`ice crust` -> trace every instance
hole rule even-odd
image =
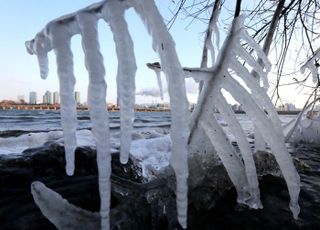
[[[249,151],[247,140],[236,121],[227,108],[226,102],[221,93],[222,89],[228,91],[243,107],[246,112],[250,117],[257,131],[256,136],[261,142],[261,146],[266,142],[273,152],[282,172],[287,184],[291,200],[289,205],[295,219],[297,217],[300,210],[298,203],[298,197],[300,190],[300,179],[284,143],[284,138],[279,119],[273,106],[265,91],[268,86],[267,81],[267,74],[271,67],[270,63],[261,49],[247,33],[243,26],[243,17],[237,17],[233,23],[228,36],[225,40],[216,62],[212,69],[212,74],[207,74],[207,79],[201,92],[198,103],[192,115],[190,124],[191,130],[191,139],[193,134],[199,128],[204,129],[222,161],[232,181],[236,186],[238,193],[238,202],[243,202],[254,208],[260,208],[262,207],[259,195],[258,182],[251,150]],[[236,136],[244,164],[237,164],[229,161],[225,152],[227,148],[235,156],[234,151],[230,147],[230,142],[222,140],[223,130],[216,125],[215,117],[212,116],[212,112],[206,108],[218,107]],[[240,45],[240,40],[245,40],[254,50],[262,61],[262,66]],[[237,81],[235,76],[243,80],[250,92],[249,92]],[[254,70],[255,74],[249,72],[245,65],[249,65]],[[246,180],[236,174],[242,174],[245,170]],[[248,64],[242,65],[239,60],[243,60]],[[245,192],[249,192],[250,196],[246,199]],[[259,85],[262,80],[263,88]],[[220,137],[222,141],[217,141]]]
[[[106,106],[106,83],[104,79],[105,72],[98,42],[97,21],[102,18],[110,25],[114,39],[118,61],[117,85],[121,111],[121,131],[120,140],[121,162],[126,163],[129,157],[132,135],[134,113],[135,79],[136,66],[132,42],[123,13],[128,8],[133,7],[144,23],[152,39],[153,49],[159,54],[162,70],[167,80],[171,106],[172,121],[171,125],[170,142],[167,137],[162,140],[171,151],[171,154],[164,154],[164,161],[168,156],[176,176],[176,189],[178,221],[183,228],[187,227],[188,188],[187,183],[188,173],[188,140],[192,142],[192,135],[200,128],[205,132],[217,152],[238,192],[238,202],[247,204],[253,208],[261,208],[257,177],[250,147],[245,135],[221,93],[221,89],[227,90],[243,107],[260,133],[262,138],[270,147],[274,154],[287,183],[291,200],[289,205],[296,219],[299,212],[298,198],[299,192],[299,177],[285,146],[280,122],[270,100],[260,85],[260,79],[264,88],[268,87],[267,75],[271,65],[258,45],[248,35],[243,26],[243,18],[239,17],[235,19],[215,62],[212,40],[206,46],[211,52],[213,63],[212,68],[200,68],[195,71],[189,71],[189,76],[201,75],[200,80],[206,80],[188,127],[189,117],[184,78],[188,70],[183,71],[175,50],[175,44],[165,25],[161,16],[153,0],[107,0],[92,5],[75,13],[61,17],[51,22],[32,40],[26,43],[28,53],[37,55],[42,79],[48,75],[48,63],[47,54],[51,49],[55,50],[60,84],[62,124],[66,155],[66,173],[72,176],[74,169],[74,151],[77,145],[76,130],[76,104],[73,96],[75,81],[72,52],[70,46],[71,37],[76,34],[81,34],[86,66],[89,76],[88,100],[93,128],[92,132],[97,151],[97,159],[99,175],[99,190],[101,199],[100,214],[100,229],[109,229],[110,183],[111,168],[110,163],[110,136],[108,126],[108,118],[105,114]],[[42,184],[36,183],[32,185],[35,202],[40,206],[42,211],[58,228],[63,218],[60,211],[65,207],[73,213],[74,211],[66,201],[59,203],[58,212],[51,212],[56,206],[48,198],[51,193]],[[237,154],[228,139],[226,134],[213,114],[213,107],[218,107],[234,133],[242,154],[242,160]],[[264,64],[262,66],[240,45],[240,40],[245,40],[255,51]],[[257,79],[239,62],[240,57],[257,73]],[[250,93],[232,76],[241,77],[249,89]],[[147,157],[146,152],[140,150],[132,153],[139,157]],[[48,199],[37,199],[37,194]],[[58,196],[53,194],[57,201],[62,200]],[[143,173],[148,174],[147,164]],[[150,165],[156,161],[150,158]],[[213,27],[216,36],[218,31]],[[160,78],[158,73],[158,83]]]

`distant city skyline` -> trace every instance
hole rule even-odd
[[[59,91],[56,91],[52,92],[48,90],[47,89],[42,98],[44,99],[40,102],[37,97],[38,93],[34,91],[29,92],[29,101],[25,101],[25,95],[17,95],[17,99],[13,101],[19,102],[23,101],[29,104],[60,104],[60,95]],[[282,104],[277,106],[277,110],[280,111],[293,111],[302,109],[293,103],[284,103]],[[74,93],[74,97],[77,104],[87,104],[87,102],[85,101],[81,101],[81,92],[79,91],[75,91]],[[155,99],[148,103],[136,103],[137,105],[142,104],[140,105],[147,104],[168,104],[168,102],[164,102],[160,100],[155,100]],[[234,104],[230,104],[233,110],[242,110],[242,105],[241,105],[237,103],[232,103]],[[112,104],[117,105],[117,102],[107,102],[107,104]],[[194,104],[193,102],[189,102],[190,104]],[[3,99],[6,100],[10,100],[8,99]],[[320,106],[317,107],[320,109]],[[1,99],[0,102],[2,101]]]
[[[26,98],[25,95],[20,95],[22,94],[17,95],[16,99],[14,100],[13,100],[10,98],[6,98],[0,101],[6,101],[4,100],[19,102],[24,102],[30,104],[60,104],[60,95],[59,91],[57,91],[51,92],[50,90],[46,90],[41,97],[43,99],[38,98],[38,95],[42,95],[37,93],[39,92],[34,91],[30,91],[28,95],[28,101],[24,99]],[[75,91],[74,93],[74,97],[77,104],[86,104],[86,101],[82,101],[81,98],[81,92],[79,91]]]

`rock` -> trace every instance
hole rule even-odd
[[[41,181],[49,188],[58,193],[72,204],[93,212],[98,212],[100,203],[97,180],[96,151],[91,148],[77,148],[76,153],[76,167],[74,176],[70,177],[65,174],[64,148],[60,144],[47,142],[44,146],[26,150],[19,156],[0,156],[0,229],[56,229],[42,214],[31,197],[30,186],[33,181]],[[224,168],[213,154],[194,155],[189,161],[190,174],[189,179],[189,198],[188,229],[207,229],[215,225],[217,229],[234,228],[239,223],[248,223],[244,220],[249,216],[249,225],[261,227],[261,224],[256,221],[256,216],[273,224],[265,226],[276,228],[287,226],[299,228],[292,218],[288,206],[288,195],[285,183],[278,175],[280,174],[273,157],[270,153],[256,153],[255,159],[260,179],[262,202],[265,206],[264,210],[254,211],[236,204],[236,193],[230,180]],[[128,164],[124,165],[120,164],[118,154],[112,154],[112,190],[110,218],[111,222],[111,229],[179,229],[176,219],[175,186],[175,177],[172,169],[168,167],[164,170],[153,180],[147,183],[141,176],[141,169],[130,160]],[[268,214],[276,212],[282,217],[276,218],[277,222],[269,220]],[[297,161],[298,169],[305,166]],[[268,176],[272,174],[278,177]]]
[[[33,181],[41,181],[75,205],[94,212],[98,212],[100,203],[98,189],[97,177],[96,154],[95,150],[88,148],[78,148],[76,151],[76,168],[74,176],[70,177],[65,174],[65,169],[64,150],[62,146],[54,143],[48,143],[44,146],[24,151],[21,156],[0,156],[0,214],[1,212],[0,223],[1,229],[45,229],[43,228],[56,229],[53,225],[43,217],[37,206],[35,205],[30,192],[30,186]],[[141,205],[137,195],[141,192],[138,185],[141,180],[136,168],[129,162],[127,165],[121,166],[118,155],[113,155],[112,160],[113,175],[112,178],[114,191],[112,198],[112,207],[116,207],[121,202],[131,204],[129,201],[134,199],[136,203],[133,207]],[[113,216],[118,220],[114,220],[117,225],[122,218],[119,210],[123,209],[122,203],[114,212]],[[118,195],[130,191],[132,187],[138,187],[137,192],[124,196]],[[143,212],[140,206],[133,216],[141,216]]]

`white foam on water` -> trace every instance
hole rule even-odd
[[[63,135],[62,131],[51,131],[49,132],[29,133],[16,137],[0,138],[0,155],[15,153],[21,153],[25,150],[31,148],[39,147],[43,146],[46,142],[51,141],[58,143],[63,145]],[[81,147],[85,146],[94,147],[95,145],[94,139],[91,131],[87,130],[80,130],[76,132],[78,142],[76,146]]]
[[[44,144],[45,142],[62,138],[62,131],[49,131],[51,132],[42,133],[44,132],[38,133],[32,133],[24,134],[20,136],[16,137],[0,138],[0,154],[20,153],[26,149],[31,148],[38,147]]]

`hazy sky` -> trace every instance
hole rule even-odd
[[[24,95],[25,99],[29,100],[29,91],[36,91],[38,95],[38,102],[42,102],[42,96],[46,90],[58,91],[58,79],[56,73],[55,56],[53,52],[49,53],[50,71],[47,80],[41,80],[36,56],[27,53],[24,45],[25,41],[32,39],[48,22],[60,16],[74,12],[97,1],[93,0],[14,0],[7,1],[0,0],[1,4],[0,13],[1,28],[0,33],[1,40],[0,53],[0,101],[6,99],[17,100],[18,95]],[[146,67],[145,63],[159,61],[157,54],[151,49],[151,40],[139,17],[132,10],[128,10],[126,14],[128,25],[133,39],[137,64],[136,86],[137,92],[150,92],[157,89],[157,82],[154,73]],[[184,19],[180,17],[170,31],[176,43],[176,47],[179,58],[183,66],[198,67],[200,63],[204,33],[207,25],[195,21],[189,26],[190,18]],[[116,79],[117,62],[112,34],[107,24],[101,20],[99,26],[100,43],[106,68],[106,78],[108,86],[107,97],[107,102],[116,102]],[[81,46],[81,39],[78,34],[72,38],[72,48],[74,55],[75,74],[77,79],[75,91],[81,91],[81,102],[85,102],[87,95],[88,76],[84,64],[84,58]],[[302,93],[298,95],[298,89],[291,86],[281,88],[281,96],[284,102],[297,103],[300,107],[304,104],[306,96]],[[171,14],[168,8],[172,4],[172,0],[156,0],[159,10],[165,19],[171,19]],[[187,85],[188,97],[191,102],[196,102],[197,85],[188,80]],[[136,103],[142,103],[161,102],[160,97],[136,95]],[[225,8],[222,17],[228,18]],[[229,4],[234,4],[236,1],[225,1]],[[165,95],[165,101],[168,101],[168,95]],[[248,1],[250,6],[252,7],[252,1]],[[221,22],[219,27],[225,27]],[[233,9],[233,5],[226,6]],[[268,77],[272,80],[272,73]],[[288,78],[289,83],[292,78]]]
[[[49,55],[49,77],[45,80],[40,79],[39,70],[36,57],[27,53],[24,45],[25,41],[32,39],[49,21],[61,16],[75,11],[98,1],[90,0],[77,0],[73,1],[69,0],[30,0],[26,1],[16,0],[5,1],[1,0],[0,16],[1,26],[0,35],[1,39],[0,66],[0,101],[4,99],[9,99],[16,100],[18,95],[24,95],[27,102],[29,99],[29,91],[36,91],[38,94],[38,101],[42,102],[42,96],[46,90],[54,91],[58,91],[58,79],[56,73],[55,56],[52,51]],[[154,62],[160,60],[152,50],[150,37],[140,19],[133,10],[129,10],[126,14],[128,24],[135,46],[135,52],[138,68],[136,79],[136,87],[137,91],[149,90],[158,88],[155,74],[144,65],[148,62]],[[202,47],[203,32],[206,27],[200,23],[187,27],[190,20],[178,20],[176,25],[170,31],[176,41],[177,50],[181,63],[186,66],[198,66],[200,62]],[[116,87],[115,80],[117,65],[117,60],[115,54],[113,38],[108,25],[101,20],[99,23],[100,41],[105,63],[107,73],[106,76],[108,87],[107,102],[116,102]],[[81,92],[81,102],[86,101],[86,93],[88,82],[88,77],[84,65],[84,58],[81,46],[81,37],[78,35],[73,37],[72,42],[72,48],[74,53],[75,73],[77,79],[76,90]],[[159,9],[166,19],[170,19],[170,14],[168,8],[170,1],[158,0]],[[156,101],[160,103],[160,97],[156,98],[143,96],[137,96],[135,100],[139,103]],[[188,82],[187,87],[189,92],[196,93],[197,86]],[[195,100],[195,96],[191,95],[190,100]]]

